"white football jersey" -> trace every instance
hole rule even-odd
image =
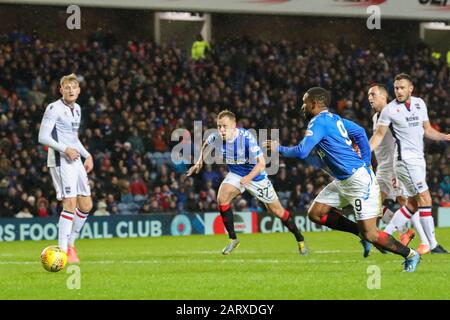
[[[391,101],[382,111],[378,123],[380,125],[387,126],[390,128],[397,145],[397,160],[418,159],[423,159],[424,155],[423,151],[424,147],[424,131],[423,124],[425,121],[429,121],[426,103],[420,98],[411,96],[409,110],[405,103],[400,103],[395,100]]]
[[[69,106],[61,99],[57,100],[57,101],[50,103],[47,107],[42,120],[39,133],[39,143],[49,146],[48,150],[47,167],[57,167],[61,165],[61,161],[66,161],[64,152],[68,146],[75,149],[85,158],[89,156],[88,152],[81,143],[78,137],[78,132],[81,119],[81,110],[79,105],[75,103],[73,107]]]
[[[388,129],[382,141],[378,147],[374,151],[375,156],[378,163],[377,172],[393,172],[394,157],[397,152],[397,147],[394,139],[390,129]],[[372,118],[373,122],[373,131],[375,131],[377,127],[380,114],[379,113],[375,113]]]

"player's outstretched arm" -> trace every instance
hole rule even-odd
[[[450,134],[445,134],[438,131],[432,127],[429,121],[424,121],[423,124],[424,130],[424,134],[426,138],[436,141],[450,141]]]
[[[190,168],[188,170],[186,173],[187,176],[191,176],[193,174],[198,174],[202,168],[203,165],[204,153],[205,150],[208,145],[208,143],[206,140],[203,144],[201,149],[199,158],[195,164]]]
[[[369,142],[371,151],[375,150],[381,143],[387,131],[388,127],[383,125],[378,125],[376,130]]]
[[[270,150],[278,150],[279,153],[285,157],[290,157],[303,159],[307,158],[310,153],[315,146],[319,143],[324,136],[325,130],[321,124],[317,120],[315,123],[315,127],[309,126],[305,133],[305,135],[303,139],[297,146],[291,147],[280,146],[277,141],[269,140],[263,143],[263,146],[267,147]]]

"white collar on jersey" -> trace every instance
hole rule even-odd
[[[235,133],[234,137],[230,140],[226,140],[225,139],[226,143],[230,143],[234,142],[237,137],[238,137],[239,133],[239,129],[237,128],[235,128]]]

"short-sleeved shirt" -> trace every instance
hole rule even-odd
[[[218,131],[210,135],[207,139],[207,143],[216,147],[222,154],[224,163],[226,163],[229,171],[243,177],[249,174],[257,163],[256,158],[262,156],[263,152],[257,143],[256,139],[248,130],[241,128],[237,128],[238,132],[235,138],[230,141],[224,141]],[[259,175],[254,178],[253,181],[260,181],[267,177],[267,173],[263,170]]]
[[[382,111],[378,121],[379,125],[388,126],[392,133],[397,145],[397,160],[420,159],[424,158],[424,144],[423,140],[424,136],[424,129],[423,124],[425,121],[429,121],[426,104],[421,98],[415,97],[411,97],[409,106],[396,100],[389,103]]]

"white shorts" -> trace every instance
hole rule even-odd
[[[231,185],[239,189],[242,194],[245,190],[249,191],[252,195],[262,202],[265,203],[271,203],[275,202],[278,198],[276,193],[271,182],[268,178],[258,181],[252,181],[245,187],[241,185],[240,181],[243,177],[240,176],[231,172],[229,172],[223,181],[222,184],[226,183]]]
[[[397,197],[405,195],[404,189],[403,185],[397,178],[395,174],[393,168],[392,171],[377,171],[376,176],[381,192],[386,193],[386,199],[391,199],[396,201]]]
[[[382,216],[381,215],[381,198],[380,189],[376,178],[372,170],[361,166],[351,177],[345,180],[338,180],[336,179],[326,186],[313,201],[341,209],[350,204],[353,207],[355,214],[357,220],[365,220]]]
[[[426,163],[424,159],[414,159],[412,160],[396,160],[395,165],[395,172],[398,179],[402,184],[404,188],[404,195],[408,197],[412,197],[428,190],[428,186],[426,182]]]
[[[86,171],[81,160],[79,159],[69,163],[69,162],[61,160],[61,165],[57,167],[50,167],[50,173],[52,178],[53,184],[55,188],[57,200],[61,201],[62,199],[67,198],[71,198],[79,196],[90,196],[91,194],[89,183]]]

